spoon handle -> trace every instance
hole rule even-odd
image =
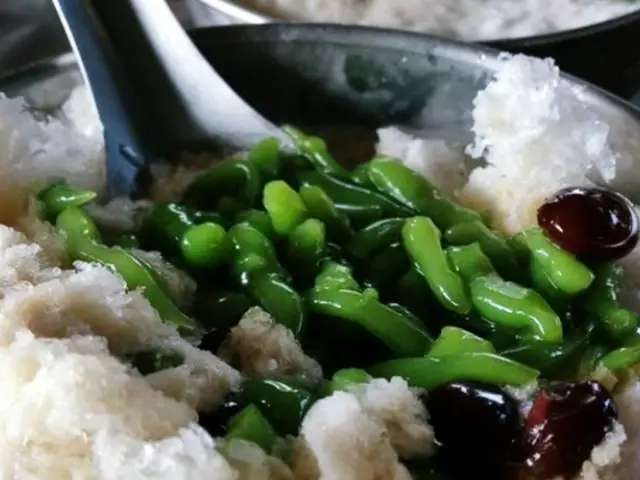
[[[101,18],[133,84],[154,116],[154,123],[158,126],[163,138],[174,144],[166,147],[198,148],[223,143],[234,148],[247,148],[266,136],[284,136],[279,129],[262,117],[241,99],[215,70],[195,46],[176,18],[165,0],[90,0]]]
[[[108,38],[104,34],[103,28],[85,1],[81,0],[54,0],[53,2],[78,60],[79,66],[86,83],[89,87],[103,124],[108,176],[108,189],[113,196],[134,196],[139,172],[146,160],[152,157],[154,148],[148,128],[131,86],[127,83],[125,73]]]
[[[265,119],[241,99],[218,74],[195,46],[176,18],[165,0],[53,0],[79,61],[86,81],[90,87],[105,129],[109,181],[112,194],[131,195],[135,194],[136,179],[141,168],[159,154],[170,157],[181,151],[206,150],[224,145],[236,149],[248,149],[263,137],[270,136],[286,139],[283,132]]]

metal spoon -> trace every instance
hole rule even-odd
[[[144,166],[154,158],[186,150],[215,148],[224,145],[237,149],[249,148],[260,139],[271,135],[285,140],[284,133],[254,110],[239,97],[199,52],[179,23],[165,0],[54,0],[55,7],[78,59],[84,78],[90,89],[104,127],[110,193],[114,196],[133,196],[136,177]]]

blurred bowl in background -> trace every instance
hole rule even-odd
[[[599,24],[569,31],[524,38],[490,41],[484,43],[502,50],[525,53],[534,56],[554,58],[562,70],[584,79],[616,94],[640,104],[640,11]],[[4,76],[44,60],[69,52],[69,46],[51,0],[1,0],[0,5],[0,76]],[[221,0],[168,0],[185,26],[203,26],[245,23],[264,23],[277,20],[241,5],[239,1]]]
[[[486,44],[505,51],[519,52],[538,57],[553,57],[562,70],[584,79],[625,98],[632,98],[636,92],[640,93],[640,10],[630,14],[595,25],[568,31],[520,39],[491,41]]]
[[[70,46],[63,28],[60,22],[52,0],[0,0],[0,77],[4,77],[29,68],[38,63],[52,60],[61,55],[70,52]],[[184,0],[167,0],[174,12],[186,28],[191,26],[189,22],[190,16],[186,8]]]
[[[27,67],[42,60],[56,56],[68,51],[69,46],[53,5],[50,0],[0,0],[0,72],[7,74]]]
[[[553,57],[563,71],[584,79],[627,99],[640,89],[640,42],[640,10],[632,13],[593,25],[581,28],[536,36],[510,39],[492,40],[481,42],[499,49],[515,53],[524,53],[540,57]],[[184,0],[190,12],[193,24],[198,27],[244,23],[262,23],[285,20],[271,16],[245,6],[238,0]]]

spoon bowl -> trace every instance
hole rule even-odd
[[[116,195],[135,195],[134,184],[142,168],[157,157],[174,155],[178,152],[197,149],[212,149],[221,143],[236,148],[248,148],[267,135],[285,139],[284,132],[266,120],[239,97],[222,79],[193,44],[175,16],[166,1],[128,0],[109,2],[86,0],[54,0],[54,4],[78,60],[83,76],[90,89],[104,127],[110,190]]]
[[[365,27],[335,25],[282,23],[274,24],[213,27],[193,30],[190,37],[223,78],[245,100],[273,123],[318,126],[330,125],[340,128],[356,125],[371,129],[393,125],[422,137],[441,138],[465,145],[471,138],[473,99],[491,81],[501,62],[498,50],[416,33]],[[640,156],[640,110],[624,100],[584,81],[568,75],[561,75],[561,80],[581,90],[582,101],[591,106],[610,127],[609,139],[614,150],[619,153],[618,174],[611,185],[636,202],[640,202]]]
[[[206,28],[192,31],[191,38],[203,56],[239,97],[273,124],[293,123],[302,126],[332,125],[336,128],[358,125],[372,131],[381,126],[395,125],[424,136],[439,137],[462,143],[468,142],[470,135],[472,103],[475,96],[491,80],[500,60],[497,50],[415,33],[374,28],[335,25],[284,23]],[[562,80],[581,88],[584,101],[593,105],[611,127],[611,140],[616,151],[621,152],[620,173],[614,186],[633,198],[640,189],[640,169],[634,168],[640,146],[640,112],[627,102],[573,77],[563,75]],[[121,174],[118,169],[125,168],[115,161],[109,164],[109,177],[127,180],[120,190],[135,191],[135,177]],[[230,113],[219,120],[233,120]],[[214,84],[210,95],[217,95]]]

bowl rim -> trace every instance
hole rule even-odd
[[[380,27],[348,25],[344,24],[309,22],[289,22],[277,20],[273,22],[265,22],[261,24],[239,24],[198,27],[189,29],[189,35],[198,45],[198,37],[206,36],[208,31],[216,31],[222,36],[224,32],[236,30],[241,33],[234,32],[235,41],[254,41],[253,36],[258,36],[263,40],[271,29],[275,33],[283,26],[295,32],[297,40],[303,40],[323,32],[332,31],[356,31],[358,36],[370,38],[366,41],[371,45],[375,45],[375,40],[380,32],[385,32],[389,36],[395,37],[399,43],[410,44],[420,44],[411,40],[428,39],[440,49],[458,52],[453,54],[456,58],[461,54],[467,56],[476,56],[475,61],[488,62],[484,64],[492,71],[494,67],[490,65],[500,61],[501,54],[516,55],[499,49],[495,46],[481,43],[469,43],[454,39],[411,31]],[[613,106],[623,109],[640,123],[640,106],[635,104],[628,100],[590,82],[564,71],[556,64],[560,71],[560,78],[583,89],[588,96],[595,97]]]
[[[603,34],[632,23],[637,22],[640,30],[640,4],[637,10],[596,23],[574,28],[536,35],[516,37],[494,38],[472,40],[468,42],[475,43],[489,44],[498,48],[517,47],[529,47],[569,41],[576,41],[594,35]],[[244,23],[251,23],[256,24],[272,22],[292,22],[284,17],[268,15],[257,9],[245,6],[238,0],[190,0],[204,5],[234,18]],[[420,33],[434,35],[429,32],[415,32]],[[310,23],[308,22],[295,22],[299,23]],[[403,31],[409,30],[399,29]]]
[[[300,38],[313,32],[332,30],[347,30],[355,28],[362,35],[374,35],[378,32],[382,31],[399,39],[410,40],[414,38],[429,38],[441,48],[458,50],[466,55],[473,54],[483,57],[483,61],[497,62],[500,55],[506,53],[496,46],[479,43],[467,43],[459,40],[411,31],[379,27],[364,26],[311,22],[289,22],[276,20],[262,23],[222,25],[189,28],[188,33],[197,45],[199,36],[206,35],[208,30],[216,30],[221,33],[228,30],[241,30],[241,35],[245,40],[252,37],[254,30],[276,30],[284,25],[299,32]],[[0,72],[0,85],[15,81],[22,81],[64,68],[72,68],[77,64],[73,52],[67,51],[60,54],[49,56],[31,63],[17,70]],[[634,117],[640,122],[640,104],[636,104],[588,81],[560,70],[561,78],[573,84],[586,89],[587,95],[594,95],[614,106],[621,108]]]
[[[638,22],[638,28],[640,32],[640,5],[638,10],[594,24],[584,26],[571,29],[525,37],[518,37],[488,40],[483,40],[480,42],[490,44],[498,48],[504,48],[508,45],[517,45],[520,47],[532,47],[555,43],[562,43],[570,41],[578,41],[588,37],[605,34],[624,26]],[[208,1],[206,0],[197,0],[200,1]]]

